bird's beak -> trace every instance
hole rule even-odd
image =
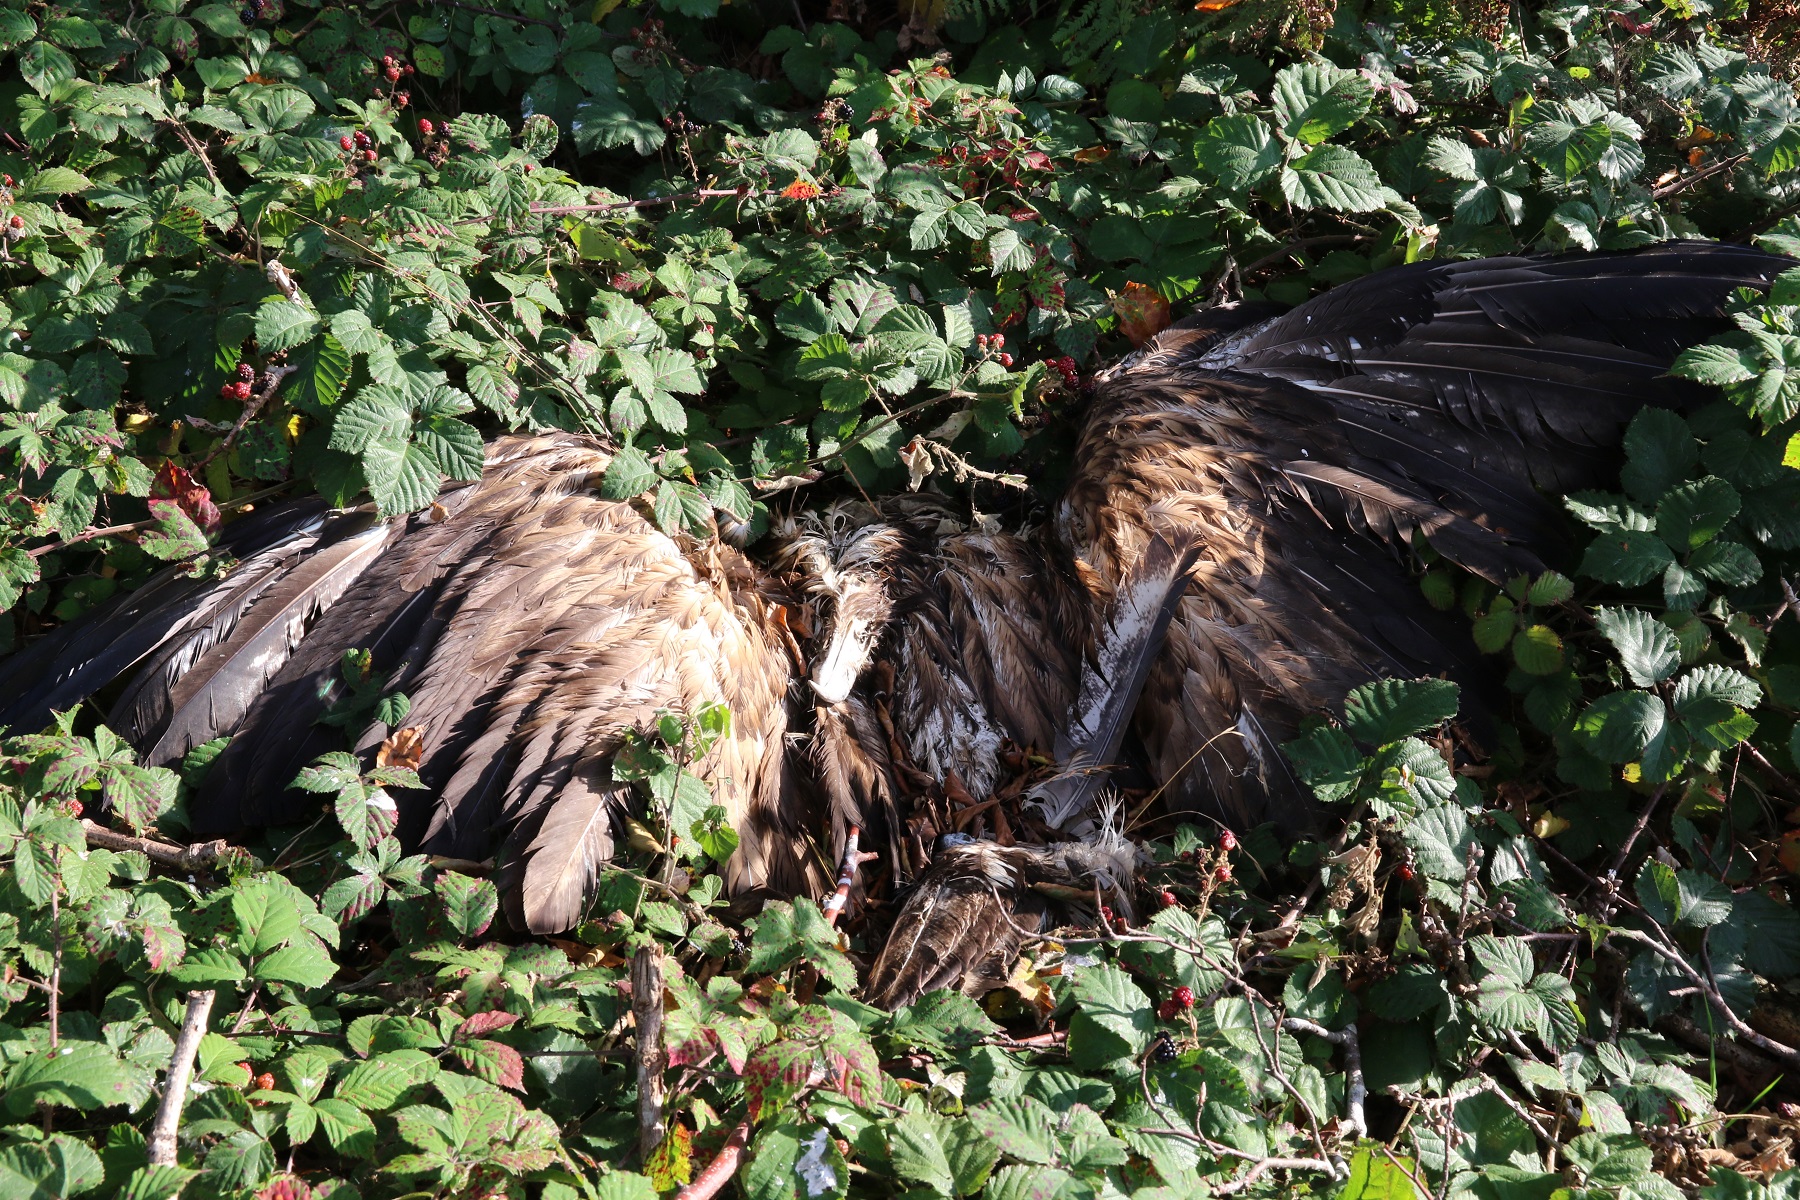
[[[834,705],[846,700],[866,664],[868,620],[852,619],[835,628],[825,654],[814,666],[811,673],[811,686],[825,705]]]

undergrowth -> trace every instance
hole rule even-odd
[[[1344,819],[1335,838],[1287,847],[1262,830],[1188,830],[1151,848],[1148,921],[1044,943],[988,1006],[941,994],[890,1016],[854,999],[860,940],[802,900],[734,914],[715,873],[734,837],[683,766],[729,717],[670,713],[627,756],[645,819],[584,927],[548,944],[504,936],[481,864],[426,861],[397,844],[385,788],[408,783],[407,765],[328,756],[305,774],[322,816],[244,847],[184,847],[181,772],[142,768],[103,727],[11,732],[0,796],[1,1196],[666,1196],[748,1128],[745,1195],[1067,1197],[1317,1193],[1350,1196],[1793,1196],[1800,925],[1788,892],[1799,866],[1800,274],[1739,300],[1738,331],[1683,356],[1677,372],[1722,390],[1713,408],[1634,421],[1621,493],[1567,498],[1591,545],[1561,573],[1495,588],[1429,561],[1419,583],[1440,608],[1461,608],[1519,702],[1484,763],[1468,766],[1450,684],[1372,684],[1289,754]],[[1771,27],[1708,4],[1565,3],[1535,10],[984,3],[949,7],[937,58],[902,54],[893,11],[693,0],[346,5],[7,1],[0,38],[14,72],[1,82],[0,603],[8,647],[181,560],[208,572],[207,535],[245,506],[310,491],[410,511],[479,469],[484,435],[517,427],[590,427],[622,445],[605,485],[674,529],[760,521],[781,489],[842,474],[875,493],[933,474],[1003,508],[1024,476],[1054,488],[1082,373],[1168,321],[1172,308],[1241,296],[1290,302],[1387,264],[1515,251],[1626,248],[1684,234],[1799,246],[1800,119],[1792,87],[1732,40]],[[663,947],[667,1135],[640,1156],[628,960]],[[212,996],[170,1163],[151,1165],[150,1129],[192,995]],[[401,706],[350,659],[350,704]]]

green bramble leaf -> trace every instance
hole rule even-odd
[[[1342,70],[1325,63],[1304,63],[1285,68],[1277,74],[1272,94],[1273,109],[1282,137],[1309,146],[1315,146],[1329,138],[1348,129],[1367,112],[1374,98],[1373,87],[1360,72]]]
[[[1280,172],[1282,193],[1290,202],[1302,209],[1320,208],[1336,212],[1359,213],[1380,209],[1385,203],[1378,174],[1369,162],[1351,149],[1326,143],[1294,160]]]
[[[1631,680],[1640,687],[1648,687],[1670,677],[1681,663],[1680,654],[1674,632],[1643,610],[1628,608],[1600,608],[1595,614],[1596,625],[1617,650]]]
[[[1355,737],[1368,744],[1382,745],[1412,734],[1430,730],[1456,714],[1460,688],[1454,683],[1446,680],[1423,679],[1419,680],[1380,680],[1353,689],[1345,698],[1346,729]]]

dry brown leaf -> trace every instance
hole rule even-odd
[[[409,726],[398,730],[383,741],[377,752],[376,763],[378,767],[392,767],[415,771],[423,760],[423,726]]]

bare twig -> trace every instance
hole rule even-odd
[[[1558,1142],[1553,1133],[1545,1128],[1522,1104],[1491,1077],[1483,1075],[1475,1080],[1481,1090],[1492,1094],[1517,1115],[1539,1139],[1545,1143],[1551,1154],[1555,1153]]]
[[[708,1200],[719,1193],[730,1180],[743,1160],[750,1134],[750,1123],[747,1118],[733,1129],[716,1157],[677,1194],[676,1200]]]
[[[1333,1163],[1318,1158],[1293,1158],[1272,1157],[1254,1160],[1249,1171],[1242,1176],[1213,1188],[1212,1195],[1227,1195],[1246,1190],[1264,1174],[1271,1170],[1302,1170],[1322,1173],[1337,1179],[1339,1171]]]
[[[438,2],[456,8],[509,21],[538,25],[562,32],[565,27],[559,23],[546,19],[505,12],[465,2],[465,0],[434,0]]]
[[[142,853],[153,862],[177,869],[190,871],[210,867],[226,852],[234,848],[223,839],[189,845],[185,847],[120,833],[84,818],[81,823],[87,844],[110,850]]]
[[[148,1163],[153,1166],[174,1166],[177,1161],[177,1133],[182,1108],[191,1078],[196,1052],[205,1032],[216,992],[207,990],[188,992],[184,1020],[176,1042],[165,1081],[164,1092],[148,1136]]]
[[[260,993],[260,984],[253,984],[247,996],[230,1029],[230,1036],[234,1037],[243,1031]]]
[[[1800,1067],[1800,1051],[1768,1038],[1751,1027],[1733,1012],[1711,979],[1693,967],[1684,956],[1647,934],[1631,928],[1612,928],[1608,936],[1617,936],[1644,946],[1667,961],[1699,988],[1709,1004],[1740,1039],[1793,1068]]]
[[[631,964],[631,997],[635,1028],[635,1061],[638,1090],[638,1144],[640,1160],[646,1162],[664,1137],[663,1100],[663,1073],[666,1056],[662,1043],[663,1011],[663,982],[660,944],[653,943],[636,951]]]
[[[213,183],[222,187],[222,182],[202,145],[180,120],[174,120],[169,122],[179,138],[202,164]]]
[[[146,530],[155,527],[161,523],[158,517],[144,520],[84,531],[77,535],[43,546],[28,550],[30,557],[37,558],[73,545],[99,538]]]
[[[1662,187],[1656,188],[1652,193],[1652,200],[1660,201],[1686,190],[1723,172],[1742,164],[1750,156],[1746,153],[1727,157],[1703,169],[1681,177]]]
[[[1615,884],[1637,840],[1646,828],[1667,787],[1666,783],[1657,787],[1641,810],[1635,823],[1602,877]],[[1602,906],[1601,913],[1602,920],[1610,916],[1614,902],[1610,897]]]

